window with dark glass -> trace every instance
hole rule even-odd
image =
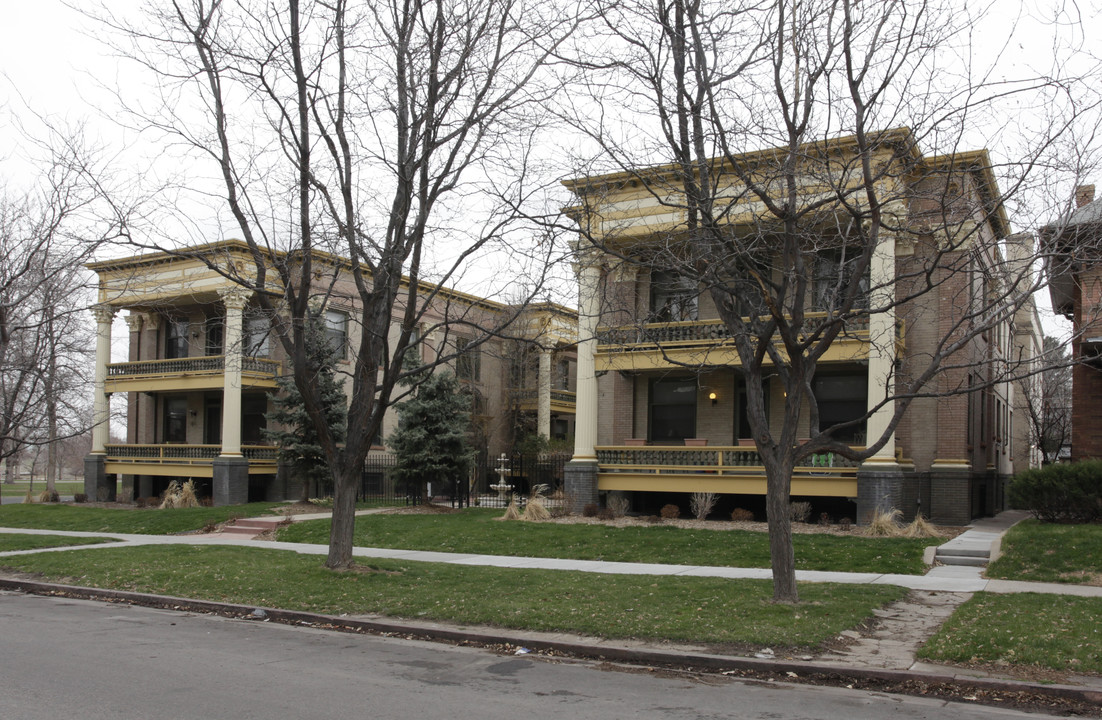
[[[251,394],[243,394],[241,399],[242,413],[241,440],[243,444],[255,445],[263,443],[263,431],[266,427],[267,397],[263,394]]]
[[[812,387],[819,411],[819,427],[821,431],[838,424],[862,418],[867,413],[867,377],[863,374],[816,375],[813,380]],[[834,439],[854,443],[863,443],[865,439],[865,423],[861,422],[837,431],[833,434]]]
[[[656,270],[651,272],[651,319],[655,322],[693,321],[697,319],[697,304],[699,293],[695,282],[673,271],[662,271]]]
[[[568,359],[563,359],[558,364],[555,387],[560,390],[569,390],[570,362]]]
[[[164,443],[184,443],[187,439],[186,433],[187,405],[186,397],[180,396],[164,397],[163,404],[163,414],[162,435]]]
[[[164,336],[165,340],[165,349],[164,358],[169,359],[188,358],[188,338],[189,324],[188,320],[166,319]]]
[[[822,251],[816,256],[813,292],[813,309],[819,311],[835,310],[840,307],[850,287],[856,283],[856,295],[853,308],[868,308],[870,283],[866,273],[858,278],[856,268],[862,253],[860,248],[842,247],[835,249]]]
[[[338,310],[326,310],[324,314],[325,332],[327,341],[336,353],[339,359],[343,359],[347,356],[348,336],[348,314]]]
[[[677,441],[696,436],[696,418],[697,382],[695,378],[665,378],[653,380],[650,389],[650,440],[657,442]]]
[[[210,356],[216,356],[224,354],[224,317],[217,316],[208,318],[205,322],[205,355]]]
[[[456,338],[456,350],[458,354],[456,359],[455,372],[458,379],[478,382],[480,380],[481,358],[480,348],[471,346],[472,340],[465,338]]]

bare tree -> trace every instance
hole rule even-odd
[[[117,227],[105,229],[91,222],[102,198],[100,167],[82,144],[79,132],[64,134],[51,128],[48,139],[38,142],[27,135],[25,146],[46,151],[33,165],[41,171],[35,184],[20,191],[10,190],[0,196],[0,458],[15,457],[27,446],[47,446],[47,488],[52,490],[58,475],[57,442],[82,433],[90,426],[85,406],[89,343],[87,272],[80,266]]]
[[[404,375],[402,360],[427,307],[447,304],[443,283],[453,283],[491,247],[533,231],[522,222],[544,186],[533,180],[529,158],[543,122],[543,107],[554,91],[540,74],[576,21],[561,4],[503,0],[387,0],[371,3],[192,0],[160,3],[142,26],[104,18],[136,42],[127,51],[156,72],[165,103],[153,110],[134,108],[143,126],[158,129],[188,152],[213,164],[222,187],[215,195],[232,216],[232,225],[253,254],[252,266],[227,275],[253,292],[292,364],[294,377],[335,479],[334,513],[327,566],[340,569],[351,564],[355,493],[366,455]],[[335,266],[351,276],[356,302],[346,441],[338,444],[307,362],[304,329],[311,310],[331,294]],[[457,323],[477,332],[479,323],[452,307],[430,331],[446,332]],[[455,352],[447,351],[425,361],[431,364],[452,360]],[[180,110],[185,99],[202,110],[197,116]],[[172,243],[134,240],[172,250]],[[489,337],[479,330],[469,349]],[[319,262],[320,251],[337,260]]]
[[[1045,336],[1043,340],[1042,368],[1035,379],[1038,384],[1037,392],[1025,394],[1028,414],[1030,444],[1038,449],[1042,456],[1042,463],[1046,465],[1057,461],[1062,448],[1071,443],[1072,399],[1072,377],[1073,361],[1068,355],[1065,345],[1055,338]]]
[[[583,177],[568,184],[580,201],[572,211],[580,226],[579,261],[603,266],[603,322],[694,320],[697,304],[709,301],[724,330],[714,346],[733,346],[746,389],[748,419],[764,467],[775,600],[797,601],[789,507],[793,468],[816,454],[833,453],[869,467],[896,468],[893,436],[914,401],[957,394],[971,398],[1006,383],[1013,371],[1004,348],[986,334],[1006,325],[1039,284],[1031,261],[1009,260],[1003,240],[1009,235],[1004,199],[1025,190],[1043,158],[1080,110],[1075,80],[1041,76],[998,82],[967,67],[969,17],[959,9],[933,2],[822,0],[771,3],[628,0],[604,5],[604,30],[578,54],[601,112],[575,112],[573,120],[598,149]],[[998,166],[988,153],[962,150],[972,127],[1008,96],[1048,100],[1068,115],[1048,118],[1048,129],[1023,147],[1012,164]],[[853,337],[858,328],[868,328],[868,410],[839,420],[821,414],[814,385],[818,371],[835,345]],[[634,296],[610,286],[625,267],[664,285],[665,304],[642,319]],[[896,356],[897,330],[910,316],[942,318],[920,351]],[[671,365],[702,371],[715,369],[705,348],[693,361],[673,356],[670,338],[640,323],[631,338],[655,343]],[[770,376],[784,394],[769,418],[765,379]],[[930,304],[935,296],[955,312],[939,314]],[[624,342],[613,332],[602,337],[604,343]]]

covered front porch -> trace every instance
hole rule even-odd
[[[765,469],[757,448],[744,446],[676,447],[598,446],[596,450],[598,463],[598,491],[627,491],[691,493],[704,492],[738,495],[764,495],[766,491]],[[852,498],[857,496],[857,474],[860,463],[849,460],[835,453],[820,453],[810,457],[806,464],[793,469],[791,492],[795,496]],[[856,451],[864,448],[853,445]]]

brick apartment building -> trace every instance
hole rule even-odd
[[[263,437],[271,393],[277,392],[277,380],[288,368],[281,344],[268,335],[270,324],[248,290],[231,280],[229,270],[251,267],[252,256],[243,242],[230,240],[168,253],[150,253],[91,264],[99,279],[94,407],[97,419],[91,455],[85,461],[85,490],[89,497],[114,498],[119,490],[134,498],[157,496],[171,480],[195,479],[202,493],[211,495],[215,504],[298,497],[299,490],[277,463],[277,449]],[[435,294],[420,319],[416,339],[424,360],[458,352],[451,366],[472,395],[472,435],[479,446],[493,455],[509,448],[520,428],[565,437],[573,433],[575,355],[574,351],[575,313],[549,302],[527,306],[509,326],[509,332],[472,345],[485,329],[498,328],[516,312],[510,306],[445,288]],[[359,340],[355,325],[360,303],[344,260],[318,253],[314,258],[315,269],[335,275],[324,300],[323,316],[328,337],[344,354],[338,365],[353,361]],[[108,402],[113,393],[127,393],[126,443],[108,443]],[[121,309],[129,331],[128,362],[111,363],[112,324]],[[397,426],[396,412],[387,412],[374,452],[386,453],[385,440]],[[397,316],[391,326],[395,340],[399,331]]]
[[[1050,292],[1054,310],[1073,322],[1072,357],[1077,361],[1072,370],[1073,395],[1072,404],[1071,460],[1102,458],[1102,424],[1099,419],[1102,402],[1102,250],[1102,199],[1095,199],[1095,185],[1086,185],[1076,188],[1073,211],[1044,228],[1040,234],[1048,252],[1046,258],[1051,277]]]
[[[580,227],[576,261],[580,288],[576,442],[567,491],[589,502],[608,492],[626,495],[637,510],[652,512],[668,501],[687,507],[688,493],[715,492],[729,505],[761,509],[766,479],[745,410],[747,390],[738,353],[709,291],[694,279],[687,280],[661,258],[676,258],[678,237],[685,232],[685,203],[671,166],[578,179],[566,183],[579,200],[571,211]],[[1011,236],[986,150],[932,158],[920,155],[908,130],[885,132],[883,183],[892,182],[898,226],[877,246],[870,272],[879,272],[898,302],[882,312],[855,313],[819,363],[811,390],[817,402],[821,428],[858,419],[837,438],[859,448],[886,428],[895,400],[882,406],[887,379],[921,365],[943,339],[960,330],[976,303],[1006,290],[1007,272],[1033,251],[1031,237]],[[895,506],[909,518],[919,512],[938,523],[959,524],[1004,508],[1004,481],[1036,458],[1022,439],[1018,383],[1002,380],[998,370],[1020,346],[1039,344],[1035,312],[1025,308],[971,338],[927,386],[935,396],[916,398],[883,448],[863,464],[832,454],[813,455],[792,473],[792,494],[837,517],[867,519],[875,506]],[[741,191],[736,173],[713,170],[719,197],[734,198],[722,210],[733,236],[761,239],[764,211],[752,194]],[[845,165],[852,137],[804,149],[799,185],[809,198],[832,164]],[[780,383],[766,377],[763,387],[771,433],[778,436],[785,399]],[[844,237],[808,262],[838,274]],[[770,163],[772,150],[730,160],[750,168]],[[807,324],[827,316],[814,291],[805,310]],[[949,231],[967,238],[933,263]],[[797,436],[810,439],[813,431],[806,401]],[[912,293],[927,267],[933,267],[929,292]],[[952,213],[952,228],[940,220]]]

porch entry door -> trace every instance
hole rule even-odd
[[[696,436],[697,394],[697,380],[694,376],[680,378],[662,378],[652,380],[650,388],[650,438],[651,442],[672,444]]]
[[[221,398],[207,398],[205,401],[204,414],[204,444],[215,445],[221,445],[222,433],[222,405]]]

